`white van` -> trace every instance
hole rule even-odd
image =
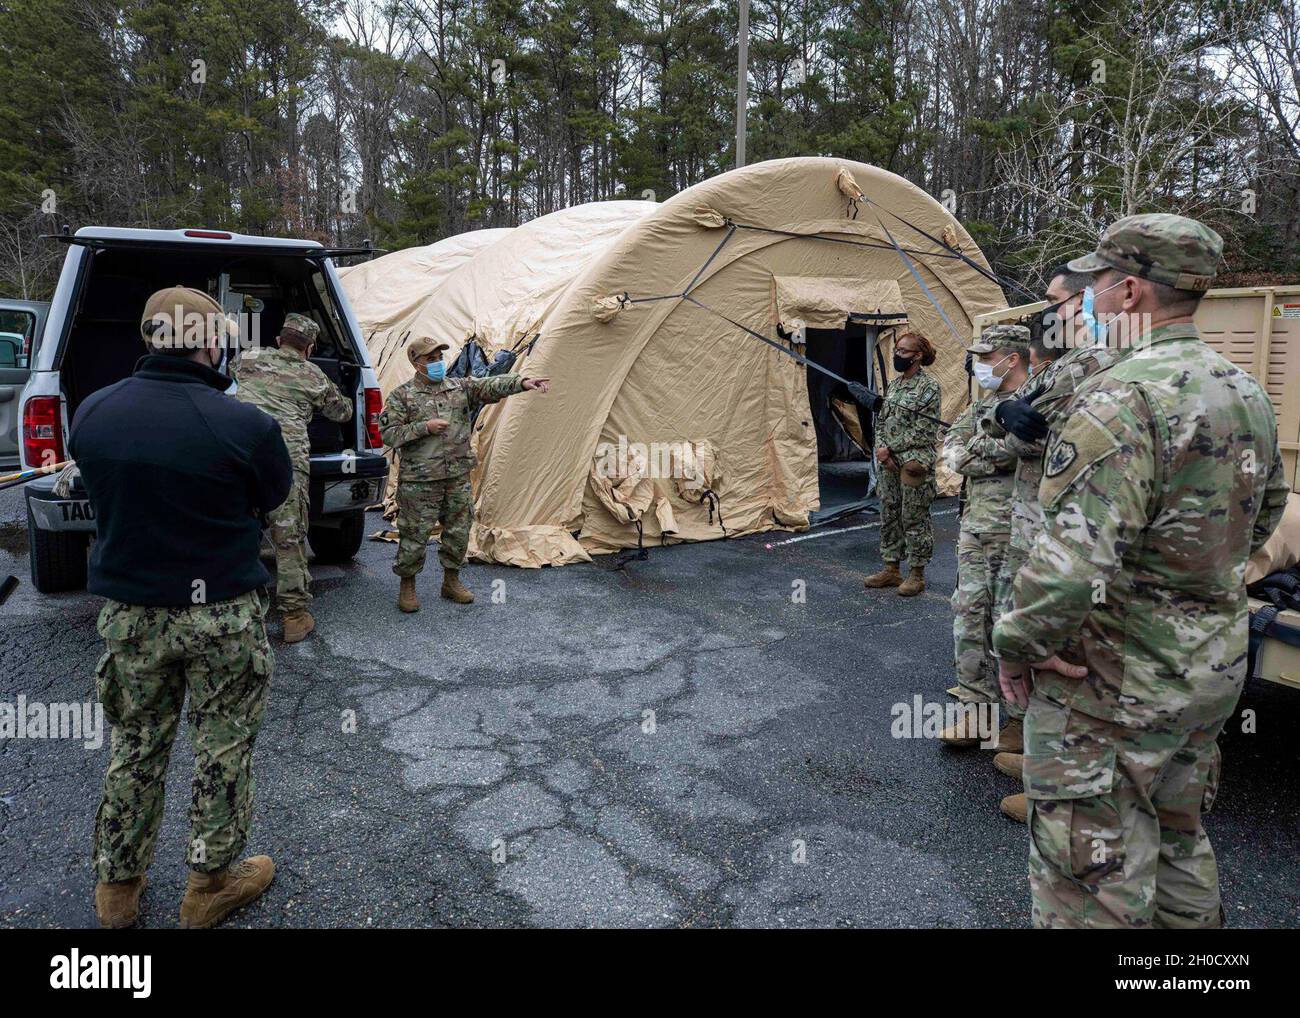
[[[213,230],[153,230],[92,227],[61,238],[69,248],[21,402],[21,459],[23,467],[37,467],[65,460],[70,426],[81,403],[92,393],[129,375],[145,351],[140,332],[140,317],[149,295],[167,286],[184,285],[207,292],[229,312],[245,314],[253,334],[241,336],[242,344],[272,345],[287,312],[306,313],[321,326],[312,361],[356,402],[353,420],[340,425],[318,416],[311,423],[310,547],[319,561],[339,562],[355,556],[364,535],[364,510],[383,499],[388,469],[379,432],[382,395],[353,314],[338,279],[331,256],[364,251],[331,251],[315,241],[248,236]],[[42,477],[26,485],[32,583],[44,593],[83,588],[86,584],[88,543],[95,530],[94,509],[83,490],[75,488],[67,499],[54,495],[54,477]]]

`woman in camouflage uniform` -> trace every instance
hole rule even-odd
[[[892,363],[898,375],[889,387],[876,422],[876,452],[881,520],[880,550],[885,568],[864,580],[867,588],[897,587],[899,596],[914,596],[924,591],[924,568],[932,556],[934,539],[929,509],[936,493],[935,478],[937,423],[920,415],[938,416],[942,391],[937,381],[922,368],[935,363],[934,345],[920,333],[908,332],[896,339]],[[902,577],[899,566],[905,556],[911,569],[906,579]]]

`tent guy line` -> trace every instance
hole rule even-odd
[[[877,520],[873,522],[849,527],[825,530],[815,533],[801,535],[780,541],[767,543],[765,547],[770,549],[810,540],[849,533],[879,527],[881,521]],[[952,515],[956,512],[955,508],[932,512],[932,517]]]

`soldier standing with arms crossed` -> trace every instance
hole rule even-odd
[[[998,704],[1001,698],[997,678],[997,665],[991,654],[991,633],[996,614],[996,584],[1009,538],[1015,455],[1006,448],[1005,439],[992,437],[977,427],[977,421],[1013,396],[1027,375],[1030,331],[1023,325],[1001,324],[985,328],[970,348],[974,378],[987,396],[965,410],[945,436],[943,455],[947,467],[966,478],[967,499],[961,520],[957,546],[958,582],[952,597],[955,666],[963,704]],[[973,711],[967,711],[939,736],[944,744],[964,749],[980,742],[980,727]],[[997,745],[1004,751],[1020,750],[1020,726],[1018,720],[1002,729]]]
[[[465,560],[473,517],[473,498],[469,477],[474,461],[470,444],[472,415],[482,406],[525,391],[549,392],[549,380],[524,378],[514,374],[483,378],[447,378],[443,356],[448,344],[419,338],[408,345],[406,354],[417,372],[414,378],[394,390],[380,419],[382,440],[391,448],[401,450],[397,497],[399,545],[393,571],[400,577],[399,608],[406,613],[420,610],[415,578],[425,565],[427,541],[435,525],[441,525],[439,560],[445,570],[440,596],[461,604],[473,603],[473,596],[458,579]]]
[[[1124,217],[1105,231],[1095,252],[1068,263],[1071,271],[1094,273],[1081,312],[1107,329],[1117,360],[1087,380],[1047,450],[1040,496],[1046,527],[1015,579],[1011,610],[994,628],[1003,694],[1026,708],[1023,780],[1028,800],[1029,871],[1035,927],[1219,928],[1223,920],[1214,854],[1200,820],[1218,790],[1219,758],[1216,738],[1235,709],[1245,679],[1248,609],[1243,580],[1246,561],[1280,522],[1287,495],[1273,409],[1260,384],[1204,344],[1192,319],[1217,270],[1223,241],[1205,225],[1176,215],[1153,214]]]
[[[319,333],[319,324],[304,314],[289,313],[277,338],[278,348],[255,348],[244,352],[234,373],[238,383],[237,398],[262,410],[278,421],[293,463],[295,481],[287,499],[267,516],[277,561],[277,603],[282,615],[284,642],[301,642],[316,626],[308,607],[312,601],[306,544],[308,524],[310,477],[310,446],[308,426],[317,411],[333,422],[351,420],[354,405],[319,368],[308,361]]]
[[[201,291],[176,286],[151,296],[140,324],[148,351],[131,376],[88,397],[76,412],[69,443],[95,511],[97,536],[89,564],[89,591],[107,599],[97,624],[107,648],[97,667],[98,695],[113,726],[108,767],[94,829],[95,907],[101,927],[134,926],[162,818],[166,769],[187,693],[189,730],[194,752],[188,884],[180,911],[180,927],[209,927],[265,891],[275,870],[267,855],[236,861],[246,842],[253,804],[252,751],[264,711],[273,663],[264,625],[265,605],[260,588],[270,579],[259,558],[260,514],[282,502],[292,486],[291,463],[277,423],[265,413],[225,396],[230,380],[217,371],[227,324],[218,302]],[[201,338],[195,349],[184,345],[196,333]]]

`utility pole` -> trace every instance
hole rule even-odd
[[[746,165],[747,68],[749,0],[739,0],[740,18],[738,40],[738,70],[737,93],[736,135],[736,167],[740,168]]]

